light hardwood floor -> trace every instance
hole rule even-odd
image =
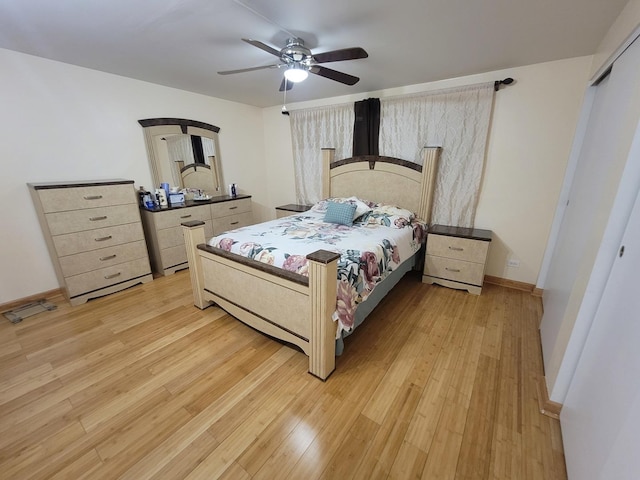
[[[0,478],[93,479],[297,478],[558,479],[566,478],[559,422],[538,413],[536,383],[542,373],[538,326],[541,313],[540,299],[526,293],[486,284],[481,296],[423,284],[412,273],[401,282],[360,329],[346,341],[345,353],[337,359],[337,369],[325,384],[307,373],[306,356],[252,330],[214,307],[201,311],[192,306],[188,272],[183,272],[73,308],[57,297],[58,310],[31,317],[16,326],[0,316]]]

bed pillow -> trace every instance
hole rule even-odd
[[[327,204],[327,208],[324,219],[325,222],[350,226],[353,224],[354,216],[357,207],[355,203],[341,203],[330,201]]]
[[[382,204],[375,207],[366,215],[362,218],[362,223],[369,225],[381,225],[396,228],[403,228],[410,225],[415,216],[411,211],[391,205],[386,205]]]
[[[367,213],[373,209],[367,203],[354,196],[344,199],[346,202],[356,204],[356,209],[354,213],[354,222],[358,218]]]

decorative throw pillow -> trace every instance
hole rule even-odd
[[[351,226],[353,223],[354,216],[357,206],[353,203],[340,203],[329,201],[327,204],[327,208],[324,220],[325,222]]]

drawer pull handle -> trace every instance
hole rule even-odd
[[[239,208],[236,206],[232,206],[234,207],[229,207],[230,211],[231,210]]]
[[[182,219],[189,218],[193,215],[190,214],[188,215],[184,215],[180,217]]]
[[[117,255],[116,254],[112,254],[112,255],[101,257],[100,256],[100,261],[104,261],[109,260],[116,258]]]
[[[112,279],[117,277],[121,275],[121,272],[120,272],[113,274],[104,276],[105,279]]]
[[[448,247],[450,250],[457,251],[462,251],[465,249],[461,247],[454,247],[450,246]]]
[[[83,198],[86,200],[96,200],[101,199],[104,197],[101,195],[93,195],[89,196],[84,196]]]
[[[90,221],[99,221],[107,219],[107,216],[99,216],[97,217],[92,217],[91,216]]]
[[[110,235],[107,236],[93,239],[97,242],[100,242],[112,239],[112,236]]]
[[[230,225],[236,225],[240,222],[238,221],[234,222],[231,222]]]
[[[460,269],[455,269],[447,267],[445,267],[445,271],[446,270],[450,272],[460,273]]]

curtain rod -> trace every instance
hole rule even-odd
[[[498,80],[494,81],[494,91],[499,91],[501,85],[508,85],[512,84],[515,80],[511,77],[507,77],[507,78],[500,80]],[[281,114],[289,116],[289,112],[284,106]],[[415,95],[419,95],[426,92],[420,92]],[[389,98],[394,98],[392,97],[386,97]],[[340,104],[335,104],[338,105],[342,105]],[[453,88],[457,88],[459,87],[455,87]],[[400,96],[404,96],[406,95],[402,95]]]
[[[508,77],[502,80],[496,80],[494,83],[494,89],[496,92],[499,91],[500,87],[501,84],[508,85],[512,84],[514,81],[514,79],[510,77]]]

